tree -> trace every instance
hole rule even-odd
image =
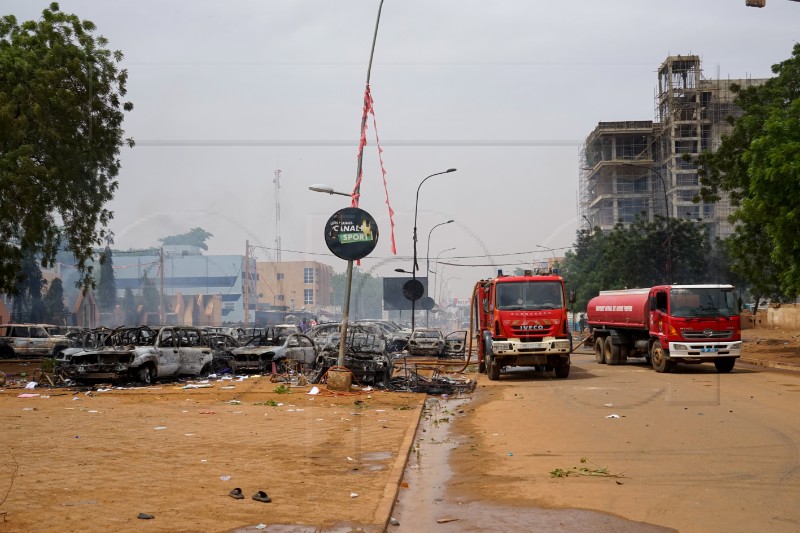
[[[155,286],[154,282],[145,273],[142,278],[142,291],[144,311],[149,312],[155,312],[159,310],[160,302],[160,296],[158,291]]]
[[[101,259],[100,274],[97,291],[97,301],[101,312],[110,313],[114,313],[117,303],[117,290],[115,277],[113,269],[113,261],[111,248],[107,247]]]
[[[369,274],[361,271],[358,267],[354,267],[352,283],[350,306],[350,320],[371,318],[380,319],[382,315],[383,289],[383,283],[382,278],[376,278]],[[343,306],[344,294],[346,286],[346,274],[333,274],[331,281],[331,289],[333,294],[332,305]]]
[[[138,318],[137,307],[134,295],[132,289],[129,287],[125,289],[122,306],[124,313],[124,321],[125,325],[132,326],[138,324]]]
[[[756,263],[768,270],[777,271],[784,294],[794,296],[800,293],[800,244],[796,237],[800,230],[800,44],[795,44],[791,58],[772,67],[775,76],[762,85],[743,88],[737,85],[730,87],[736,95],[735,104],[741,111],[741,116],[728,118],[733,127],[731,134],[724,136],[718,149],[712,153],[703,153],[698,162],[703,200],[714,201],[727,193],[735,209],[730,220],[736,224],[734,241],[752,243],[755,236],[765,239],[764,246],[728,249],[735,263],[742,265]],[[747,258],[757,250],[762,254],[753,258]]]
[[[658,216],[654,221],[649,222],[639,217],[628,225],[618,224],[611,230],[605,233],[598,228],[579,231],[574,249],[567,252],[560,270],[570,289],[577,291],[575,309],[585,309],[588,301],[602,290],[647,287],[664,283],[689,283],[722,282],[730,280],[730,273],[710,244],[706,229],[702,223],[684,219],[668,220]],[[709,280],[709,272],[715,273],[714,280]],[[671,265],[668,279],[667,264]]]
[[[33,252],[27,250],[21,258],[20,271],[16,277],[12,293],[14,297],[12,306],[16,321],[23,322],[42,322],[44,318],[44,308],[42,302],[42,289],[46,282],[43,279],[41,270]]]
[[[164,245],[188,245],[195,246],[204,250],[209,250],[206,241],[214,235],[199,227],[195,227],[185,233],[161,238],[158,240]]]
[[[118,157],[121,146],[134,144],[131,139],[123,140],[123,112],[133,109],[132,103],[120,101],[126,93],[127,71],[118,69],[123,54],[108,50],[106,38],[93,35],[95,24],[62,12],[54,1],[38,20],[19,23],[12,14],[0,19],[0,174],[0,292],[13,293],[25,253],[32,252],[43,266],[51,266],[61,243],[74,255],[82,286],[94,286],[92,270],[93,247],[99,245],[109,233],[106,228],[113,215],[103,206],[114,197],[120,165]]]
[[[51,283],[43,299],[44,315],[44,320],[49,323],[65,325],[67,310],[64,304],[64,292],[61,278],[55,278]]]

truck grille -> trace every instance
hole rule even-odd
[[[683,331],[682,334],[685,339],[718,339],[729,338],[733,336],[734,330],[704,330],[702,331]]]

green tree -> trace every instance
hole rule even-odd
[[[800,230],[800,44],[795,44],[791,58],[771,67],[776,76],[759,86],[743,87],[734,84],[731,89],[736,93],[735,104],[741,111],[740,116],[728,119],[733,127],[731,134],[724,137],[718,149],[712,153],[705,153],[696,161],[700,170],[703,200],[714,201],[727,194],[735,208],[730,220],[736,223],[734,242],[753,244],[754,236],[765,240],[764,246],[741,248],[728,248],[734,263],[746,271],[754,271],[749,265],[761,265],[765,270],[778,272],[783,294],[793,297],[800,293],[800,241],[796,238]],[[753,258],[745,257],[756,253],[760,254]]]
[[[97,293],[97,301],[101,312],[110,313],[114,312],[117,304],[117,290],[115,276],[113,269],[113,261],[111,248],[107,247],[101,257],[100,264],[100,272]]]
[[[44,316],[44,320],[49,323],[63,325],[65,322],[67,310],[64,304],[64,293],[62,280],[56,277],[51,283],[46,293],[43,298]]]
[[[371,274],[362,272],[358,267],[354,267],[353,273],[350,306],[350,319],[354,320],[371,318],[380,319],[382,315],[383,291],[383,283],[382,278],[375,278]],[[343,305],[346,282],[346,274],[333,274],[331,282],[333,295],[332,304],[338,306]]]
[[[575,311],[585,309],[589,300],[603,290],[645,287],[666,283],[682,283],[729,282],[730,273],[711,246],[706,229],[702,223],[684,219],[667,220],[657,216],[655,221],[649,222],[640,218],[628,225],[619,224],[605,234],[599,228],[579,231],[574,248],[566,253],[560,270],[570,289],[576,291]],[[710,272],[715,273],[713,279],[709,279]]]
[[[133,292],[130,287],[125,289],[122,306],[124,313],[124,321],[125,325],[132,326],[138,324],[138,319],[137,306]]]
[[[133,140],[123,140],[123,111],[131,111],[132,104],[120,101],[126,92],[127,71],[118,69],[123,54],[108,50],[106,37],[92,35],[96,27],[92,22],[61,12],[54,1],[38,20],[19,23],[12,14],[0,19],[0,176],[0,292],[14,292],[25,250],[33,252],[43,266],[51,266],[61,243],[75,256],[82,284],[93,287],[92,267],[93,247],[103,242],[112,213],[104,208],[118,186],[116,179],[120,166],[118,155],[123,144],[133,145]]]
[[[149,312],[154,312],[158,311],[160,303],[160,296],[158,291],[155,286],[154,282],[145,273],[142,278],[142,292],[144,311]]]
[[[42,290],[45,284],[40,267],[33,252],[27,249],[22,257],[19,271],[16,277],[12,293],[14,295],[12,307],[16,322],[44,322],[44,309],[42,301]]]
[[[204,250],[209,250],[206,241],[214,235],[199,227],[195,227],[185,233],[161,238],[158,240],[164,245],[189,245],[198,247]]]

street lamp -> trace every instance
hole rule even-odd
[[[431,229],[429,233],[427,244],[426,261],[426,279],[430,271],[429,252],[430,254],[430,238],[432,233],[434,229],[442,225],[448,224],[454,222],[453,219],[434,225]],[[426,309],[426,327],[429,327],[429,310]]]
[[[325,193],[330,195],[334,195],[334,194],[343,196],[352,197],[352,195],[347,193],[336,191],[331,187],[326,185],[320,184],[312,185],[308,187],[310,191]]]
[[[550,251],[553,255],[553,259],[555,263],[556,257],[554,249],[547,247],[546,247],[542,245],[536,244],[537,247]]]
[[[441,254],[445,252],[452,251],[456,249],[455,247],[453,247],[446,249],[442,250],[438,253],[437,253],[435,261],[435,267],[436,271],[434,272],[433,272],[436,278],[436,280],[435,278],[436,283],[434,287],[433,294],[436,295],[436,287],[438,284],[438,279],[439,275],[438,272],[438,260]],[[430,274],[430,269],[429,272]]]
[[[666,274],[666,282],[671,284],[672,251],[671,242],[672,238],[671,217],[669,207],[666,182],[662,174],[653,167],[645,167],[638,165],[627,163],[621,163],[620,166],[627,166],[640,169],[646,169],[651,171],[658,177],[661,182],[664,194],[665,211],[667,226],[667,251]]]
[[[346,284],[342,309],[342,322],[340,332],[340,340],[337,366],[344,367],[345,363],[346,340],[348,325],[353,273],[353,260],[349,258],[347,262],[346,279]],[[352,197],[350,194],[340,192],[335,190],[331,187],[324,185],[313,185],[308,188],[315,192],[320,192],[332,195],[334,194],[343,196]]]
[[[459,277],[449,277],[443,282],[441,288],[440,286],[440,291],[439,300],[441,301],[443,298],[444,290],[445,286],[449,283],[449,281],[457,279],[462,279]]]
[[[416,281],[416,271],[418,270],[417,253],[417,218],[418,210],[419,192],[422,184],[430,178],[439,175],[454,172],[458,169],[451,168],[444,171],[432,174],[423,179],[418,186],[416,194],[415,207],[413,234],[413,258],[412,279]],[[414,330],[415,314],[415,300],[412,299],[411,329]]]

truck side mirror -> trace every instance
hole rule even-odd
[[[482,301],[483,312],[488,313],[489,311],[488,300],[487,298],[483,298]]]

